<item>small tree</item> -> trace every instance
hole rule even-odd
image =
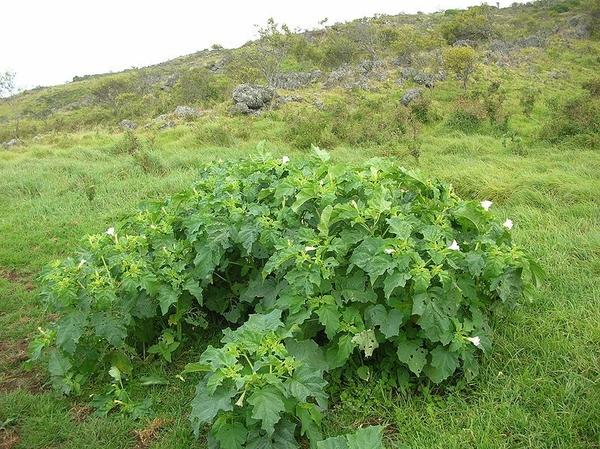
[[[380,38],[379,32],[373,23],[366,19],[362,19],[352,24],[349,30],[349,36],[358,46],[362,51],[366,53],[371,61],[375,61],[377,58],[377,53],[379,48]]]
[[[456,74],[457,78],[463,82],[463,88],[466,92],[469,78],[472,75],[476,68],[477,60],[477,56],[475,50],[469,47],[450,47],[444,51],[443,58],[446,69]]]
[[[15,92],[15,73],[10,71],[5,72],[0,74],[0,97],[8,97],[12,96]]]
[[[291,33],[286,24],[280,25],[275,22],[273,18],[269,18],[265,27],[258,28],[259,38],[252,50],[245,52],[250,64],[258,70],[270,85],[274,83],[276,75],[280,72],[284,61],[288,54],[290,45],[290,37]]]
[[[4,98],[11,104],[13,100],[11,97],[16,93],[15,76],[16,76],[15,72],[5,71],[4,73],[0,73],[0,98]],[[15,126],[14,137],[19,138],[20,117],[20,113],[17,111],[15,111],[14,118],[15,122]]]
[[[519,100],[525,116],[529,118],[532,112],[536,101],[539,94],[539,89],[529,86],[521,90]]]

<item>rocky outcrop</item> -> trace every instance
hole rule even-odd
[[[119,123],[119,127],[123,129],[130,130],[136,129],[137,128],[137,124],[134,122],[130,120],[126,119],[120,121]]]
[[[240,84],[233,91],[232,96],[234,103],[233,112],[245,114],[257,113],[271,103],[275,95],[275,90],[269,87],[259,85],[245,84]]]
[[[415,100],[419,99],[422,95],[422,89],[420,88],[415,88],[407,90],[402,96],[401,99],[401,104],[405,106],[407,106],[412,102]]]
[[[176,107],[173,114],[180,119],[192,119],[198,117],[203,114],[198,109],[188,106],[181,105]]]
[[[322,73],[319,69],[311,72],[294,72],[282,73],[275,75],[271,83],[273,88],[290,89],[298,89],[309,85],[321,79]]]
[[[399,83],[401,84],[403,81],[410,80],[417,84],[422,85],[428,88],[434,88],[437,81],[442,81],[446,79],[446,74],[442,69],[437,73],[430,73],[424,72],[412,67],[402,67],[400,70],[400,78]]]
[[[14,138],[2,144],[2,147],[6,149],[11,149],[18,146],[23,142],[19,139]]]

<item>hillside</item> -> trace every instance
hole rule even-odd
[[[130,120],[141,127],[162,128],[178,123],[172,114],[177,106],[190,106],[197,110],[198,126],[232,115],[232,91],[240,82],[269,85],[275,89],[275,99],[259,112],[285,127],[298,116],[313,113],[327,121],[336,115],[336,103],[349,101],[361,109],[370,99],[382,103],[374,108],[384,113],[404,91],[413,86],[436,86],[424,96],[433,101],[433,109],[453,108],[451,92],[456,84],[456,74],[444,67],[444,51],[451,45],[473,46],[476,50],[471,96],[487,88],[486,81],[497,81],[505,101],[518,101],[528,95],[534,95],[533,102],[545,112],[558,101],[561,92],[581,93],[583,82],[591,80],[597,71],[598,45],[592,38],[598,27],[597,9],[593,10],[592,2],[541,2],[501,9],[490,7],[471,8],[468,12],[450,11],[428,15],[382,16],[295,34],[272,22],[261,29],[262,39],[233,50],[217,48],[202,51],[154,66],[113,74],[78,77],[66,85],[30,90],[0,103],[0,140],[40,138],[49,133],[80,131],[92,128],[116,129],[122,120]],[[316,145],[357,144],[356,139],[333,132],[334,136],[309,136]],[[408,135],[405,131],[395,136],[401,141]],[[306,146],[308,142],[298,142],[298,146]],[[446,115],[441,110],[438,119]]]
[[[543,1],[500,9],[488,6],[429,14],[378,16],[301,32],[270,22],[261,29],[261,38],[236,49],[212,48],[150,67],[77,78],[65,85],[33,89],[0,101],[0,358],[0,449],[181,449],[193,447],[216,449],[383,448],[372,435],[381,433],[387,449],[545,448],[591,449],[600,447],[600,233],[600,3],[586,0]]]

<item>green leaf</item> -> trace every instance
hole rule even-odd
[[[261,421],[261,428],[266,431],[268,435],[273,435],[275,424],[281,419],[281,413],[286,409],[280,392],[273,387],[268,386],[255,391],[248,399],[248,403],[253,406],[252,417]]]
[[[320,148],[314,145],[311,145],[311,150],[322,162],[326,162],[330,160],[330,155],[328,151],[320,149]]]
[[[213,427],[211,431],[214,437],[223,449],[242,449],[247,437],[247,429],[242,423],[236,422],[223,422],[218,425]]]
[[[317,315],[319,318],[319,322],[325,326],[325,331],[327,336],[330,340],[334,338],[340,326],[340,314],[335,304],[324,304],[316,310]]]
[[[383,427],[379,426],[371,426],[359,429],[353,433],[350,433],[343,436],[329,438],[317,443],[317,449],[384,449],[383,442]]]
[[[424,372],[434,383],[439,383],[446,379],[453,374],[458,366],[458,354],[454,352],[449,351],[442,346],[438,345],[430,352],[431,356],[431,363],[425,367]]]
[[[386,338],[390,338],[399,335],[401,325],[403,324],[405,316],[403,312],[397,309],[391,309],[387,315],[386,319],[380,326],[380,330]]]
[[[398,272],[394,272],[387,276],[384,281],[384,291],[386,298],[390,298],[391,294],[396,288],[405,286],[407,281],[411,279],[411,275],[408,273]]]
[[[289,391],[292,396],[303,402],[307,402],[307,398],[312,397],[325,406],[327,402],[327,396],[324,391],[327,384],[327,381],[322,377],[322,373],[314,370],[310,365],[302,365],[295,370],[292,376],[289,380]]]
[[[351,335],[345,334],[341,336],[340,335],[337,345],[333,345],[327,350],[326,357],[330,370],[335,369],[343,365],[353,352],[357,345],[353,340],[353,336]]]
[[[329,225],[333,208],[331,205],[328,205],[322,210],[318,227],[319,232],[322,236],[327,237],[329,233]]]
[[[242,246],[246,250],[246,254],[251,254],[253,245],[257,240],[260,234],[259,229],[255,224],[249,223],[245,223],[241,228],[238,234],[238,239]]]
[[[72,354],[75,350],[80,339],[83,334],[86,321],[86,317],[81,311],[74,311],[60,319],[57,324],[56,342],[59,347],[66,352]]]
[[[313,340],[303,340],[299,341],[294,339],[288,339],[285,344],[288,351],[295,359],[310,367],[312,370],[322,372],[328,370],[328,365],[321,347]]]
[[[111,365],[116,367],[122,372],[129,376],[132,374],[133,369],[133,365],[131,361],[127,355],[120,351],[114,351],[109,357]]]
[[[393,269],[395,265],[392,257],[385,253],[385,242],[382,238],[368,237],[355,249],[350,259],[350,262],[365,271],[369,276],[373,285],[376,279],[387,271]]]
[[[167,385],[169,384],[169,381],[165,378],[161,376],[155,374],[153,375],[148,375],[140,377],[140,385],[144,386]]]
[[[201,426],[212,421],[219,411],[229,411],[233,410],[233,406],[232,399],[236,393],[235,389],[219,388],[212,394],[209,393],[203,384],[199,384],[196,389],[196,394],[191,404],[192,408],[190,418],[195,434],[198,435]]]
[[[362,350],[367,358],[371,357],[375,349],[377,349],[379,345],[376,338],[374,331],[372,329],[368,329],[361,332],[357,334],[352,338],[352,342],[357,344],[360,350]]]
[[[362,428],[353,433],[346,435],[346,438],[348,442],[348,449],[384,449],[383,444],[383,426],[371,426],[369,427]]]
[[[390,227],[390,231],[395,234],[398,239],[405,240],[409,238],[411,234],[412,230],[412,225],[401,217],[390,217],[386,221]]]
[[[94,329],[97,337],[106,339],[111,346],[116,347],[121,346],[127,336],[127,330],[123,322],[119,321],[109,314],[105,312],[100,312],[94,314],[91,318],[90,322]]]
[[[49,371],[52,376],[62,377],[66,375],[72,367],[71,362],[58,351],[54,349],[50,354],[48,367]]]
[[[160,308],[163,315],[165,315],[169,312],[170,306],[176,303],[179,297],[179,293],[170,287],[165,285],[160,288],[158,296]]]
[[[321,412],[315,404],[309,403],[305,403],[296,405],[296,416],[300,419],[301,427],[301,434],[307,436],[312,443],[323,439],[320,429],[322,417]]]
[[[365,312],[365,317],[368,323],[371,327],[378,326],[380,330],[386,338],[390,338],[399,335],[400,328],[404,320],[404,313],[397,309],[392,309],[388,312],[384,305],[379,304],[369,307]]]
[[[427,362],[427,350],[421,347],[421,340],[404,340],[397,343],[397,355],[400,361],[408,365],[409,369],[418,376],[420,374]]]

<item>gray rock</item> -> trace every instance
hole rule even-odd
[[[207,69],[214,73],[220,73],[224,72],[228,59],[226,58],[222,58],[218,60],[213,62],[208,63],[206,66]]]
[[[475,48],[476,44],[477,43],[473,40],[469,39],[459,39],[452,44],[452,46],[457,47],[470,47]]]
[[[297,89],[306,86],[315,82],[321,78],[322,73],[319,69],[311,72],[293,72],[276,74],[272,82],[272,87],[284,89]]]
[[[19,139],[17,139],[15,138],[3,143],[2,146],[6,149],[10,149],[20,145],[23,142]]]
[[[402,67],[400,70],[400,74],[401,78],[397,81],[400,84],[407,80],[411,80],[417,84],[422,85],[428,88],[434,88],[437,80],[444,80],[446,76],[444,71],[441,71],[436,74],[433,74],[420,71],[412,67]]]
[[[171,114],[162,114],[152,119],[153,120],[144,127],[147,128],[156,128],[160,130],[169,128],[173,128],[176,124],[171,118]]]
[[[514,45],[520,48],[526,48],[530,47],[539,48],[543,47],[545,44],[545,39],[539,36],[530,36],[525,38],[516,40]]]
[[[304,98],[296,95],[282,96],[277,95],[274,100],[273,102],[273,106],[277,108],[286,104],[294,102],[303,102]]]
[[[421,72],[413,76],[413,81],[418,84],[423,85],[428,88],[432,88],[435,87],[436,77],[435,75],[430,74],[422,72]]]
[[[422,89],[420,88],[414,88],[408,90],[402,95],[401,100],[401,104],[405,106],[408,106],[412,101],[416,100],[422,96]]]
[[[191,119],[199,117],[201,114],[201,112],[195,108],[188,106],[180,105],[179,107],[178,105],[174,111],[174,115],[178,118],[181,119]]]
[[[130,120],[126,119],[123,119],[119,124],[119,126],[123,129],[132,130],[137,128],[137,124]]]
[[[246,84],[240,84],[233,91],[232,96],[237,112],[246,114],[252,111],[257,111],[268,105],[273,99],[275,95],[274,89],[265,86]]]
[[[584,15],[578,15],[569,18],[568,25],[571,29],[570,34],[574,37],[578,39],[585,39],[590,37],[591,33],[591,17]]]
[[[161,85],[160,88],[162,90],[168,90],[174,87],[177,82],[179,79],[179,73],[175,73],[170,75],[163,80]]]

